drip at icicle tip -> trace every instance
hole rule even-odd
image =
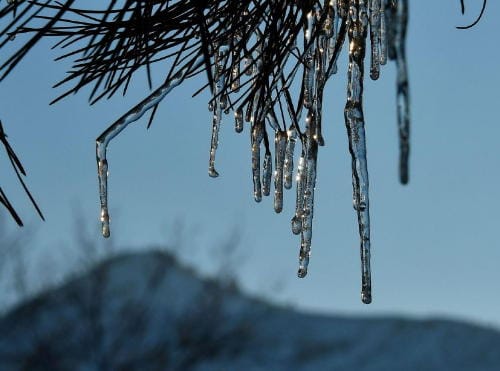
[[[308,272],[307,273],[307,268],[303,267],[299,267],[297,274],[298,277],[300,278],[304,278],[306,277]]]
[[[361,299],[364,304],[371,304],[372,302],[372,300],[371,289],[367,288],[367,289],[362,290],[361,295]]]
[[[297,272],[298,279],[299,278],[304,278],[307,276],[310,257],[310,249],[305,243],[304,239],[304,235],[302,235],[301,240],[302,240],[301,245],[299,256],[299,268]]]
[[[217,178],[219,175],[219,173],[218,173],[213,165],[211,165],[210,167],[209,165],[209,169],[208,172],[209,176],[213,178]]]
[[[109,216],[107,209],[103,208],[101,210],[101,223],[102,227],[101,228],[103,237],[108,238],[110,237],[110,233]]]
[[[209,166],[208,173],[210,177],[215,178],[219,176],[219,174],[215,168],[215,162],[216,154],[219,142],[219,133],[222,120],[222,111],[227,109],[227,97],[223,91],[226,76],[222,73],[228,54],[229,46],[224,44],[219,46],[214,61],[215,66],[214,75],[214,87],[213,85],[214,96],[209,104],[209,109],[213,108],[212,129],[212,133],[210,145]]]
[[[299,256],[299,268],[297,272],[297,276],[300,278],[304,278],[307,276],[308,272],[308,268],[310,256],[310,251],[307,247],[302,244],[301,245],[301,250]]]
[[[310,246],[310,240],[307,240],[306,234],[307,232],[304,226],[304,222],[302,222],[302,228],[301,243],[299,255],[299,268],[297,274],[299,278],[305,278],[308,272],[308,269],[311,251]]]

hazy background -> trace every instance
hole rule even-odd
[[[408,51],[412,104],[411,170],[409,187],[399,185],[397,175],[398,147],[396,121],[394,64],[384,67],[380,81],[366,83],[365,107],[370,175],[374,304],[367,306],[360,302],[359,240],[355,213],[353,209],[350,161],[344,123],[346,56],[341,57],[339,73],[329,83],[324,105],[324,134],[327,146],[320,149],[310,272],[306,279],[296,279],[299,241],[289,230],[295,202],[295,190],[286,193],[284,211],[277,216],[273,211],[271,197],[256,205],[252,198],[251,165],[248,126],[242,135],[234,133],[232,115],[226,119],[221,132],[217,168],[221,176],[212,180],[207,173],[211,125],[206,93],[191,100],[190,95],[203,83],[200,79],[187,82],[165,100],[150,131],[145,130],[147,118],[133,125],[112,142],[109,148],[111,237],[103,246],[146,246],[161,243],[200,247],[186,254],[203,272],[213,270],[213,260],[204,251],[228,238],[231,233],[238,230],[245,256],[237,274],[244,288],[253,293],[273,294],[273,300],[314,311],[368,315],[399,314],[416,316],[445,315],[500,327],[500,300],[497,283],[500,248],[498,240],[500,164],[498,104],[499,72],[498,24],[499,2],[489,1],[484,19],[472,30],[458,31],[455,26],[470,23],[479,12],[480,2],[470,2],[467,16],[460,16],[459,1],[437,2],[411,1]],[[46,42],[35,50],[0,87],[0,115],[11,143],[28,171],[28,182],[48,221],[40,222],[16,183],[5,158],[1,155],[0,175],[3,187],[26,222],[37,231],[36,255],[46,271],[65,262],[68,246],[74,237],[75,208],[80,209],[82,232],[94,226],[100,215],[95,158],[95,137],[146,94],[145,85],[139,80],[125,99],[117,98],[88,108],[85,93],[49,107],[48,103],[61,91],[49,87],[64,76],[66,64],[56,64]]]

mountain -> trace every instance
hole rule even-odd
[[[415,371],[500,370],[500,333],[490,329],[447,320],[414,320],[395,318],[364,319],[306,314],[247,297],[234,288],[222,286],[215,281],[201,278],[164,252],[152,251],[144,253],[132,253],[115,257],[101,263],[88,272],[19,306],[0,319],[0,370],[100,371],[109,370],[200,370],[226,371],[239,370],[336,370],[394,370]]]

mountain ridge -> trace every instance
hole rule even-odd
[[[47,291],[15,308],[0,319],[0,370],[274,370],[500,370],[500,332],[477,325],[442,319],[410,319],[402,317],[361,318],[304,313],[246,296],[233,286],[227,287],[212,279],[202,278],[193,270],[179,264],[173,256],[159,250],[122,254],[103,261],[88,271],[72,278],[58,287]]]

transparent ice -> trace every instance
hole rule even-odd
[[[110,236],[110,219],[108,205],[108,173],[107,150],[109,143],[121,132],[129,125],[142,117],[147,111],[160,103],[172,90],[183,82],[186,77],[186,74],[190,68],[197,68],[203,65],[204,60],[201,55],[191,64],[187,65],[181,69],[162,85],[146,98],[126,113],[105,130],[96,140],[96,155],[98,168],[99,190],[101,210],[100,217],[102,225],[102,234],[105,238]]]
[[[209,176],[214,177],[219,175],[215,168],[215,157],[219,142],[219,132],[223,112],[234,111],[235,132],[241,133],[247,121],[250,132],[251,170],[254,200],[260,202],[263,196],[270,195],[274,183],[274,211],[280,213],[283,209],[284,189],[291,189],[295,178],[295,210],[291,222],[292,232],[300,237],[298,277],[307,276],[312,245],[315,190],[317,175],[318,150],[325,142],[322,132],[324,89],[329,78],[335,75],[342,47],[346,44],[348,53],[347,97],[344,113],[352,165],[353,205],[357,214],[360,242],[362,282],[361,287],[362,302],[371,303],[369,186],[363,98],[365,75],[365,56],[369,54],[369,76],[374,80],[379,79],[381,67],[389,60],[395,60],[397,72],[397,113],[400,144],[400,179],[402,183],[408,183],[409,134],[410,124],[408,78],[405,50],[405,41],[408,13],[408,0],[326,0],[313,2],[309,10],[300,9],[305,16],[296,18],[303,38],[302,44],[292,37],[288,44],[289,53],[270,71],[265,70],[269,58],[274,58],[268,29],[249,30],[243,19],[256,9],[251,5],[241,16],[243,30],[237,30],[232,38],[220,38],[211,50],[213,83],[209,109],[212,114],[212,131],[209,160]],[[158,105],[167,94],[187,78],[186,74],[204,66],[204,58],[200,56],[178,72],[157,90],[109,127],[97,140],[97,156],[101,210],[102,232],[105,237],[110,235],[107,185],[108,181],[108,165],[106,153],[109,142],[131,123],[137,120],[149,109]],[[302,71],[299,92],[291,83]],[[250,35],[245,39],[252,47],[238,48],[246,34]],[[272,9],[265,9],[265,16],[273,18]],[[294,161],[295,152],[299,152],[298,161]],[[279,19],[278,27],[283,25]]]

